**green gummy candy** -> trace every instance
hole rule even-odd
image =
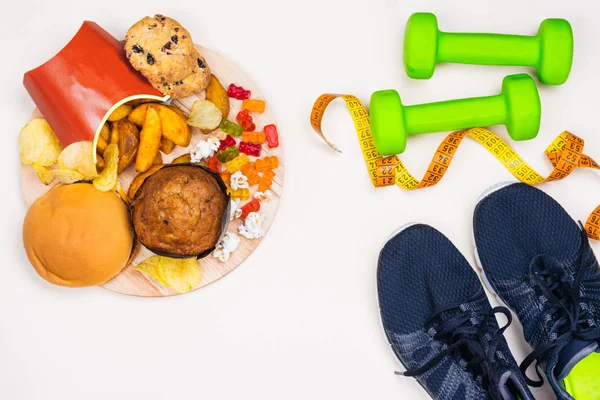
[[[225,163],[232,160],[237,157],[240,153],[240,152],[237,146],[232,146],[218,152],[216,156],[218,160],[222,163]]]
[[[223,119],[219,127],[219,129],[233,136],[241,136],[243,132],[243,128],[237,124],[226,119]]]

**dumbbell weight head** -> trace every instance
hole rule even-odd
[[[537,67],[537,75],[541,83],[552,85],[562,85],[567,79],[571,70],[573,55],[573,35],[571,26],[568,21],[561,19],[546,19],[541,24],[537,34],[540,44],[539,59]]]
[[[408,76],[414,79],[428,79],[432,77],[437,63],[437,51],[439,30],[436,16],[431,13],[414,13],[409,19],[406,25],[405,31],[404,50],[404,59],[405,69]]]
[[[405,150],[408,135],[464,129],[501,124],[505,124],[508,132],[513,140],[528,140],[536,137],[539,130],[541,115],[541,104],[535,81],[528,74],[517,74],[504,77],[502,85],[502,93],[495,95],[476,98],[457,99],[438,102],[406,106],[402,104],[399,94],[394,90],[375,91],[371,96],[370,109],[371,131],[377,150],[384,155],[399,154]]]
[[[541,116],[541,104],[539,94],[534,80],[528,74],[517,74],[507,76],[503,79],[502,88],[502,94],[506,107],[506,119],[505,123],[507,131],[513,140],[519,141],[532,139],[536,137],[539,131]]]
[[[397,91],[393,90],[382,90],[373,93],[370,100],[370,114],[371,132],[378,151],[382,154],[386,155],[403,153],[406,147],[407,133],[403,108],[400,97]]]

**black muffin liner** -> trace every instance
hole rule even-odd
[[[199,259],[203,258],[209,255],[214,251],[216,247],[221,241],[227,232],[228,225],[230,221],[230,214],[236,210],[231,210],[231,198],[227,191],[227,187],[220,175],[220,174],[204,166],[193,163],[182,163],[178,164],[166,164],[160,169],[169,168],[173,168],[185,166],[191,166],[202,169],[214,177],[219,187],[225,195],[227,200],[227,204],[221,222],[221,229],[220,234],[215,246],[199,254],[185,255],[180,255],[153,249],[147,246],[135,235],[138,241],[155,254],[168,257],[181,259],[195,257]],[[153,174],[146,178],[137,190],[136,194],[132,200],[131,215],[133,215],[133,209],[135,206],[135,198],[142,188],[146,182]]]

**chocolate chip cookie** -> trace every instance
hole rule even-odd
[[[191,75],[197,67],[196,56],[196,50],[189,32],[173,19],[158,14],[153,17],[146,17],[134,24],[127,32],[125,47],[126,55],[133,67],[141,73],[152,82],[178,82]]]
[[[165,79],[154,80],[150,80],[150,83],[158,90],[162,93],[175,98],[183,98],[188,97],[205,89],[208,85],[211,76],[211,72],[205,60],[200,54],[196,48],[192,53],[194,61],[194,65],[192,71],[189,75],[178,81],[171,82]]]

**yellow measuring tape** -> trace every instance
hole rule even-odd
[[[479,143],[520,181],[531,185],[563,179],[569,175],[577,168],[591,168],[600,170],[600,165],[590,157],[583,154],[584,140],[567,131],[563,132],[546,148],[545,153],[554,168],[546,179],[525,162],[503,139],[486,129],[476,128],[453,132],[444,138],[435,153],[423,178],[419,180],[412,175],[397,156],[383,157],[376,149],[371,132],[369,114],[359,99],[352,95],[330,94],[323,94],[316,101],[312,110],[310,119],[312,127],[331,148],[339,152],[338,148],[326,138],[322,131],[322,121],[324,113],[329,104],[337,98],[343,98],[352,117],[366,165],[374,187],[390,186],[396,184],[406,190],[413,190],[433,186],[440,182],[447,171],[460,144],[465,137],[470,137]],[[590,238],[600,240],[600,204],[587,219],[585,229]]]

